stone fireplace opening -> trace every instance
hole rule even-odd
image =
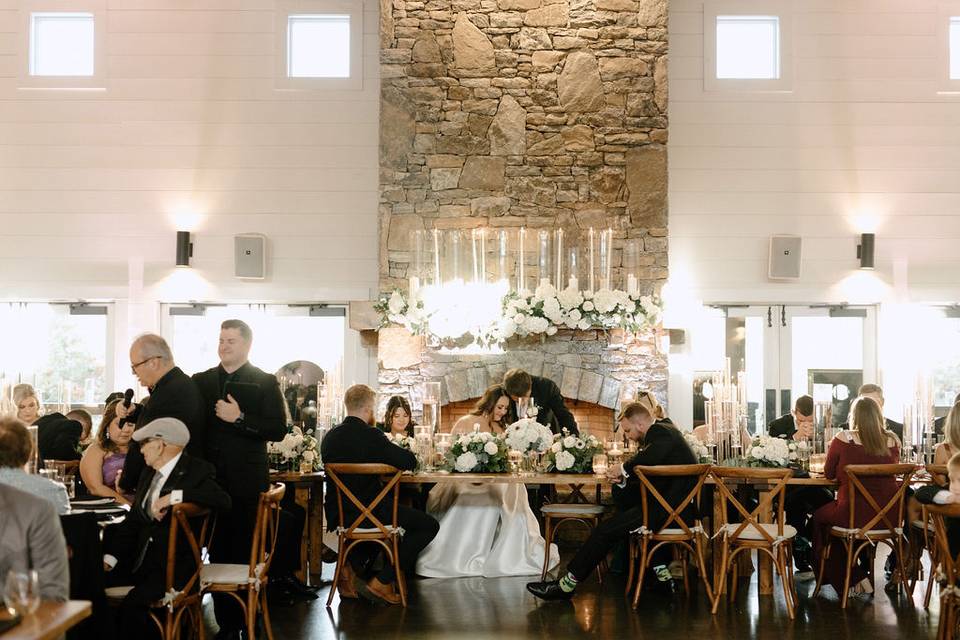
[[[594,403],[576,400],[567,400],[566,405],[574,416],[581,434],[590,434],[602,439],[611,437],[615,418],[615,410]],[[441,431],[448,432],[459,419],[470,413],[479,397],[462,401],[449,403],[441,408]]]

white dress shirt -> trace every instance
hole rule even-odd
[[[153,510],[153,506],[159,498],[162,489],[182,455],[182,451],[175,456],[158,470],[144,499],[143,505],[145,509],[150,508],[150,516],[154,515]],[[182,502],[182,491],[175,490],[170,493],[170,504],[176,504]]]

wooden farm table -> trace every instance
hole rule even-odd
[[[1,640],[53,640],[61,637],[71,628],[91,615],[92,607],[90,601],[78,600],[71,600],[66,602],[42,601],[35,612],[27,616],[16,626],[0,634]]]
[[[528,485],[545,485],[551,487],[551,501],[557,501],[556,486],[568,486],[571,492],[560,501],[566,503],[584,503],[591,502],[583,493],[584,486],[595,486],[596,490],[595,503],[600,503],[602,489],[611,483],[606,477],[591,474],[551,473],[539,473],[523,475],[517,475],[509,473],[462,473],[440,472],[421,472],[412,474],[404,474],[401,478],[401,483],[448,483],[453,482],[479,484],[504,483],[516,483]]]
[[[298,577],[309,585],[313,576],[319,581],[322,571],[321,553],[323,546],[323,512],[324,476],[323,472],[304,473],[294,472],[271,472],[270,477],[271,482],[284,482],[290,491],[291,487],[296,493],[297,502],[307,509],[306,530],[301,543],[301,553],[302,565]]]

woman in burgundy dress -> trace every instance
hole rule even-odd
[[[814,566],[819,566],[820,559],[830,541],[829,531],[832,526],[849,527],[849,503],[851,490],[844,468],[851,464],[886,464],[897,463],[899,459],[899,443],[895,435],[884,428],[884,417],[878,404],[870,398],[860,397],[855,400],[851,409],[851,429],[840,433],[831,441],[824,470],[827,478],[839,480],[839,485],[836,500],[821,507],[814,513]],[[843,544],[834,544],[825,566],[824,582],[831,585],[838,594],[842,593],[846,560]],[[866,477],[861,479],[863,485],[879,505],[884,506],[898,490],[897,482],[890,477]],[[872,593],[872,587],[863,567],[855,565],[852,569],[850,582],[852,594]],[[858,494],[855,512],[857,526],[864,526],[876,515],[876,511]],[[858,559],[867,560],[867,554],[862,552]]]

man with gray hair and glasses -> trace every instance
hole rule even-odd
[[[204,446],[205,414],[201,395],[194,381],[175,364],[172,352],[168,344],[161,336],[147,333],[137,337],[131,346],[129,354],[132,372],[143,386],[151,391],[148,401],[125,408],[122,402],[117,407],[117,415],[122,419],[135,421],[138,428],[159,418],[176,418],[187,426],[191,436],[186,451],[196,457],[203,457]],[[139,444],[135,441],[130,443],[119,483],[122,490],[129,493],[134,493],[145,465]]]

